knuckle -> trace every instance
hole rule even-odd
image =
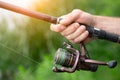
[[[75,9],[71,12],[76,13],[80,13],[83,12],[79,9]]]
[[[74,23],[74,26],[75,24],[78,28],[80,26],[79,23]]]
[[[79,15],[83,13],[81,12],[83,11],[76,9],[72,11],[72,15],[71,16],[78,18]]]
[[[83,25],[80,26],[80,27],[82,31],[86,30],[86,27]]]
[[[80,17],[83,21],[84,20],[88,17],[85,16],[87,15],[83,13],[83,15],[82,13]]]
[[[77,21],[81,16],[82,15],[85,13],[83,11],[78,9],[74,9],[72,12],[72,16],[76,18]]]
[[[85,12],[82,12],[80,16],[80,18],[82,21],[83,22],[89,21],[87,20],[90,18],[90,14]]]
[[[76,30],[78,27],[79,29],[79,24],[77,23],[73,23],[72,27],[73,26],[72,28]]]

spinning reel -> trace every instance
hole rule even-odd
[[[85,43],[80,43],[80,49],[81,49],[80,51],[72,47],[72,45],[66,43],[62,44],[66,47],[66,49],[60,48],[57,50],[54,61],[55,61],[55,66],[53,67],[53,71],[56,72],[67,72],[71,73],[76,71],[77,70],[85,70],[94,72],[97,71],[98,67],[98,65],[102,65],[107,66],[110,68],[114,68],[117,64],[118,63],[114,60],[113,60],[109,62],[103,62],[90,59],[89,55],[84,44]]]

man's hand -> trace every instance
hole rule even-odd
[[[51,23],[51,27],[50,27],[52,31],[59,32],[71,42],[74,43],[80,43],[82,41],[89,41],[88,38],[89,32],[87,31],[85,26],[84,25],[80,25],[80,23],[89,25],[94,26],[94,21],[93,16],[87,13],[80,10],[73,10],[72,12],[68,14],[61,17],[59,18],[63,18],[62,19],[59,24],[56,25],[52,24]]]

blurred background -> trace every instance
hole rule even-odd
[[[52,71],[53,61],[54,55],[56,50],[61,46],[63,42],[67,40],[58,33],[53,32],[49,30],[50,23],[49,23],[39,20],[32,18],[19,14],[5,10],[0,8],[0,80],[77,80],[120,80],[120,45],[114,43],[101,40],[95,40],[90,43],[86,45],[91,57],[92,58],[98,60],[104,61],[108,61],[113,59],[117,60],[118,64],[117,68],[111,69],[110,69],[106,67],[100,66],[97,72],[93,73],[80,70],[82,71],[77,71],[74,73],[55,73]],[[57,17],[68,13],[72,11],[74,9],[80,9],[88,12],[95,15],[111,16],[115,17],[119,17],[120,15],[119,4],[120,6],[120,0],[115,0],[117,1],[111,0],[0,0],[3,1],[8,2],[28,9],[37,11],[52,15]],[[78,45],[79,44],[74,45],[77,47]]]

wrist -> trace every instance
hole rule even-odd
[[[90,14],[89,16],[87,25],[90,25],[88,26],[99,28],[97,27],[98,21],[97,22],[98,18],[97,20],[98,17],[95,15]]]
[[[92,22],[92,26],[98,28],[99,28],[98,23],[97,19],[98,21],[98,16],[94,15],[92,15],[93,21]]]
[[[93,15],[93,26],[100,29],[105,30],[109,30],[106,28],[110,28],[105,26],[109,26],[109,22],[105,22],[107,21],[105,17],[101,16]]]

